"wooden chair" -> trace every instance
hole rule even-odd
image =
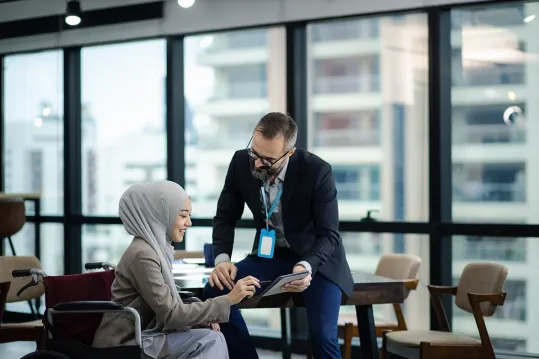
[[[4,311],[5,304],[11,302],[30,301],[44,294],[44,286],[40,284],[27,289],[18,297],[17,292],[31,280],[27,277],[19,278],[13,278],[11,272],[16,269],[41,268],[41,263],[36,257],[32,256],[25,257],[19,256],[0,256],[0,282],[4,283],[8,282],[8,287],[4,284],[0,291],[0,319]],[[43,348],[45,331],[41,319],[28,322],[20,323],[0,323],[0,343],[20,341],[35,341],[38,349]]]
[[[4,239],[7,239],[11,249],[12,255],[16,255],[14,245],[11,237],[20,231],[26,222],[25,204],[22,198],[0,198],[0,255],[5,255],[4,248]]]
[[[417,275],[422,260],[417,256],[409,254],[384,254],[380,259],[374,274],[381,276],[394,279],[403,280],[406,290],[405,298],[409,296],[410,291],[416,289],[418,284]],[[355,314],[348,316],[340,316],[338,324],[338,337],[343,339],[344,343],[342,355],[343,359],[350,359],[352,348],[352,338],[360,336],[357,324],[357,318]],[[382,338],[383,334],[385,330],[392,330],[397,331],[402,330],[406,330],[407,328],[402,309],[400,303],[394,303],[393,305],[395,312],[397,323],[390,322],[377,319],[375,320],[377,337]],[[312,353],[309,345],[307,358],[312,359]]]
[[[484,316],[492,316],[498,306],[503,305],[506,297],[503,287],[508,273],[507,268],[497,263],[469,263],[463,270],[458,286],[428,286],[431,296],[431,300],[442,331],[413,331],[385,332],[383,338],[383,345],[382,349],[383,357],[390,353],[409,359],[424,358],[451,359],[461,357],[469,359],[495,359],[493,347],[484,320]],[[468,312],[473,314],[479,331],[480,340],[452,333],[445,313],[442,306],[441,298],[443,294],[455,295],[455,305]]]

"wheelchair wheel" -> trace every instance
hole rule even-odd
[[[55,351],[43,350],[38,350],[40,351],[33,352],[26,355],[20,358],[21,359],[70,359],[70,358],[63,354]]]

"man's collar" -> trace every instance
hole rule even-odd
[[[277,177],[281,182],[284,182],[288,165],[290,157],[287,157],[287,158],[284,164]]]

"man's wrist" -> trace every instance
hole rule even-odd
[[[215,266],[222,262],[230,262],[231,260],[230,256],[226,253],[220,253],[215,259]]]
[[[312,273],[312,268],[310,264],[306,261],[301,261],[297,263],[296,266],[301,266],[305,268],[305,269],[311,273]]]

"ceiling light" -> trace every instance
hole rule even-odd
[[[65,20],[66,24],[73,26],[80,24],[81,20],[80,16],[81,10],[79,1],[72,0],[67,3],[67,6]]]
[[[178,0],[178,5],[182,7],[183,8],[190,8],[195,2],[195,0]]]
[[[510,101],[514,101],[516,98],[516,93],[512,91],[509,91],[508,94],[508,98]]]
[[[527,17],[524,20],[525,23],[528,23],[534,20],[536,17],[535,15],[531,15]]]

